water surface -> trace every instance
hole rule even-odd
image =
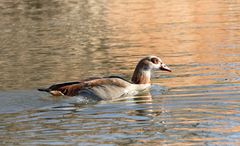
[[[0,30],[0,101],[0,145],[154,145],[240,145],[240,76],[240,1],[212,1],[208,0],[198,1],[182,0],[178,1],[170,0],[166,1],[148,0],[120,0],[110,1],[84,0],[80,1],[74,0],[65,0],[61,1],[53,0],[24,0],[20,1],[9,0],[0,2],[1,13]],[[55,98],[43,93],[37,92],[36,88],[45,87],[51,84],[69,81],[74,81],[93,76],[121,75],[129,80],[135,66],[139,59],[150,54],[160,56],[172,69],[173,73],[155,72],[152,77],[153,85],[149,96],[144,96],[117,101],[106,101],[95,104],[86,104],[74,105],[69,103],[64,97]]]

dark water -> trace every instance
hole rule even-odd
[[[200,1],[148,0],[116,0],[112,1],[84,0],[80,1],[74,0],[5,0],[0,2],[0,69],[0,145],[7,145],[158,145],[240,145],[240,1],[234,0],[211,1],[207,0]],[[54,83],[77,80],[93,76],[121,75],[129,79],[136,64],[139,59],[150,54],[158,55],[173,69],[173,73],[157,72],[153,75],[151,95],[147,97],[135,97],[139,100],[128,99],[117,101],[106,101],[95,104],[72,105],[64,98],[54,98],[44,93],[37,92],[35,88],[44,87]]]

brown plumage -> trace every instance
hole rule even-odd
[[[150,82],[150,72],[149,75],[147,71],[149,70],[149,63],[148,61],[150,60],[148,60],[144,58],[145,59],[140,60],[135,69],[132,77],[132,82],[136,84],[149,84]]]
[[[125,88],[127,85],[123,83],[118,81],[118,78],[114,78],[110,77],[111,78],[97,78],[89,80],[86,80],[82,82],[76,83],[78,84],[73,84],[65,86],[63,86],[57,89],[59,91],[65,95],[70,96],[76,96],[80,90],[85,89],[96,87],[107,86],[105,85],[116,86],[121,88]]]
[[[118,98],[123,96],[136,95],[150,87],[151,70],[156,69],[160,70],[171,71],[166,65],[162,63],[161,59],[155,56],[150,56],[144,58],[140,60],[136,67],[132,77],[132,82],[130,82],[120,77],[115,76],[105,77],[101,77],[103,78],[98,77],[90,78],[85,80],[74,82],[69,82],[60,84],[56,84],[49,87],[50,88],[42,89],[38,89],[39,91],[43,91],[51,93],[54,96],[63,96],[61,95],[70,96],[84,96],[84,97],[97,99],[97,100]]]

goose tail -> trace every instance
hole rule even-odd
[[[40,88],[36,90],[39,90],[37,91],[50,92],[50,89],[48,88]]]

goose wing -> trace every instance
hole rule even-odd
[[[128,92],[132,90],[134,91],[133,87],[135,87],[135,85],[120,77],[112,76],[108,77],[98,78],[100,77],[95,78],[91,78],[84,80],[76,82],[70,82],[58,84],[53,85],[46,89],[38,89],[41,91],[45,91],[50,93],[55,96],[63,95],[68,96],[81,96],[93,98],[98,99],[96,100],[119,98],[117,97],[125,96],[129,94],[135,94],[133,93]]]

